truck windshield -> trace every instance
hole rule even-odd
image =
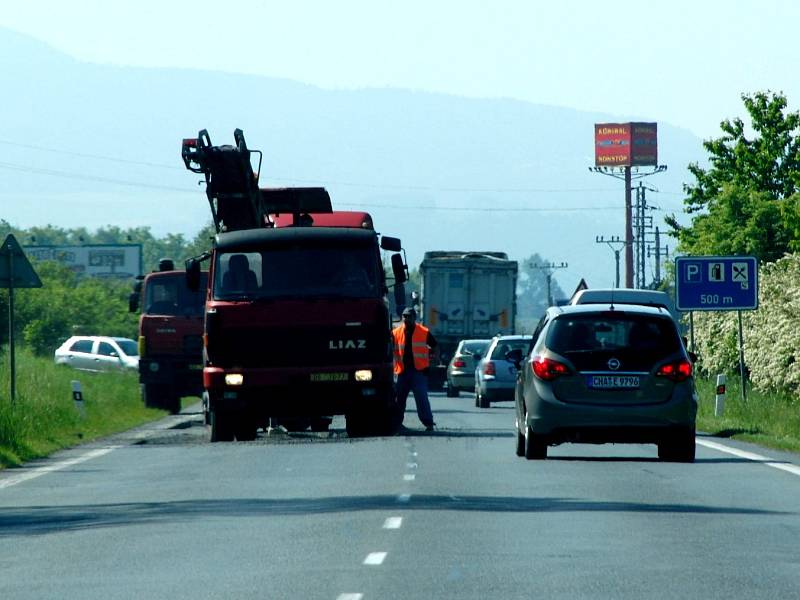
[[[173,274],[154,277],[148,280],[145,286],[145,298],[143,309],[144,314],[171,315],[202,315],[204,310],[205,292],[207,285],[207,272],[201,273],[200,287],[194,292],[188,289],[186,285],[186,278],[184,272],[177,272]]]
[[[214,299],[268,299],[288,297],[329,297],[374,298],[382,294],[379,276],[377,255],[374,247],[364,246],[330,248],[322,247],[273,247],[255,251],[217,253],[215,267]]]

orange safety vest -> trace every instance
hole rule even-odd
[[[417,323],[414,330],[411,341],[413,358],[415,368],[420,371],[429,367],[430,362],[429,355],[429,348],[427,344],[429,329],[426,327]],[[394,344],[394,373],[399,375],[404,369],[404,364],[403,360],[406,341],[405,325],[401,325],[393,330]]]

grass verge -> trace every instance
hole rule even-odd
[[[715,381],[699,379],[696,382],[700,400],[698,410],[697,429],[719,437],[730,438],[751,442],[767,447],[796,452],[800,452],[800,400],[788,394],[757,392],[748,387],[746,401],[742,400],[739,378],[731,376],[728,380],[726,397],[722,416],[715,417]]]
[[[165,411],[145,408],[141,400],[137,373],[90,373],[55,365],[51,359],[35,357],[23,349],[16,352],[16,401],[11,403],[8,355],[3,352],[0,363],[0,468],[19,465],[29,460],[46,456],[55,451],[122,431],[165,416]],[[83,392],[83,411],[79,410],[72,398],[71,380],[80,380]]]

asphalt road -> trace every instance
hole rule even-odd
[[[329,434],[287,434],[277,429],[249,443],[210,444],[198,413],[183,414],[133,432],[67,452],[28,467],[0,472],[0,599],[222,598],[407,599],[455,598],[658,599],[800,598],[800,457],[720,440],[730,451],[699,445],[696,464],[658,463],[655,445],[567,445],[551,448],[548,461],[527,461],[514,455],[513,404],[501,402],[490,409],[474,409],[471,395],[451,400],[435,393],[432,402],[439,431],[427,434],[410,408],[403,434],[389,438],[349,440],[342,419],[336,419]]]

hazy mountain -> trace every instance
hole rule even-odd
[[[569,292],[582,276],[594,287],[614,283],[614,255],[610,248],[595,241],[596,236],[623,235],[623,182],[588,171],[593,164],[593,124],[597,122],[658,119],[647,115],[608,115],[501,99],[475,99],[395,89],[327,90],[286,80],[196,70],[146,69],[82,63],[28,37],[0,28],[0,76],[4,90],[0,138],[0,218],[20,227],[50,223],[66,226],[149,225],[158,236],[170,232],[193,235],[210,217],[198,176],[185,170],[180,159],[180,141],[207,127],[214,143],[231,143],[234,128],[243,128],[250,148],[263,150],[262,185],[326,185],[336,207],[370,210],[380,231],[402,237],[412,266],[419,263],[424,251],[434,249],[503,250],[518,259],[537,253],[549,261],[570,263],[554,275]],[[663,226],[663,213],[681,211],[681,182],[687,179],[686,164],[704,158],[700,140],[685,130],[659,122],[659,158],[670,170],[647,180],[663,193],[649,192],[648,201],[666,210],[652,212],[655,224]]]

